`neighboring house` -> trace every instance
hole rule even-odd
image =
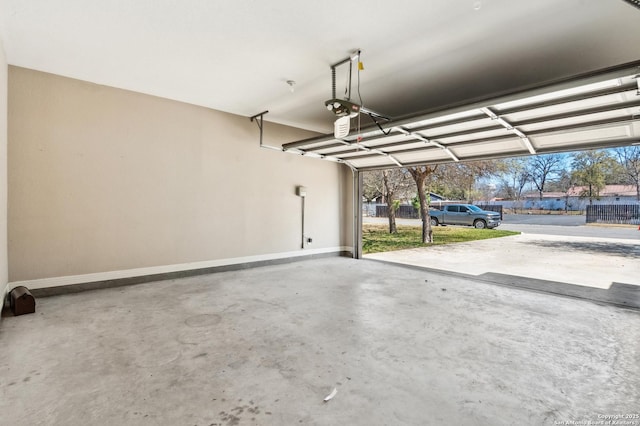
[[[447,201],[447,198],[444,197],[438,194],[437,194],[430,192],[429,195],[431,204],[444,201]]]
[[[438,194],[434,193],[430,192],[432,193],[429,193],[431,201],[446,201],[446,198]],[[371,200],[370,204],[385,204],[384,196],[381,195]],[[410,204],[403,200],[402,200],[402,204]],[[363,197],[363,203],[367,203],[367,202]],[[415,191],[413,195],[414,197],[415,195]]]
[[[538,192],[532,192],[524,194],[522,200],[496,200],[494,204],[501,204],[506,208],[511,208],[553,210],[585,210],[589,202],[589,197],[581,197],[581,195],[587,188],[583,186],[577,186],[569,189],[566,193],[562,192],[544,192],[541,200]],[[593,200],[594,205],[626,204],[631,205],[640,203],[637,198],[636,187],[632,185],[607,185]]]

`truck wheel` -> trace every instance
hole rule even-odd
[[[430,219],[430,223],[432,227],[438,226],[439,224],[438,219],[434,217],[431,217]]]
[[[474,221],[473,226],[477,229],[483,229],[487,226],[485,221],[481,219],[478,219]]]

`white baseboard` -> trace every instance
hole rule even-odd
[[[24,286],[32,290],[71,285],[152,275],[201,269],[282,259],[330,253],[352,252],[352,247],[343,246],[317,249],[308,249],[296,251],[224,259],[178,264],[122,270],[67,276],[9,282],[5,290],[5,294],[17,286]]]
[[[0,311],[4,306],[5,301],[6,303],[8,293],[10,292],[13,287],[11,287],[10,283],[7,283],[4,289],[1,294],[2,298],[0,304]]]

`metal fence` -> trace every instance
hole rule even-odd
[[[396,217],[406,219],[420,219],[419,210],[410,205],[400,205],[398,210],[396,212]],[[502,205],[477,205],[484,210],[498,212],[502,221],[503,215],[503,210]],[[388,205],[376,205],[375,217],[388,217]],[[441,202],[439,203],[432,203],[430,207],[441,209],[448,204],[459,204],[459,202]]]
[[[632,224],[636,225],[640,224],[640,205],[588,205],[586,212],[586,223],[601,223],[624,224]]]

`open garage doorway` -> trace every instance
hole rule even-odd
[[[464,164],[445,164],[439,169],[435,167],[426,191],[431,203],[431,225],[444,225],[433,218],[442,217],[443,211],[466,203],[501,212],[501,223],[495,230],[482,230],[490,235],[498,230],[517,232],[517,235],[470,236],[463,242],[447,244],[450,232],[463,233],[478,232],[471,227],[458,225],[434,226],[434,244],[420,244],[419,238],[422,225],[414,182],[402,169],[362,172],[362,245],[364,258],[409,265],[450,274],[461,274],[485,281],[640,308],[640,219],[637,186],[632,184],[640,172],[640,147],[632,146],[622,148],[495,160]],[[601,186],[589,181],[595,172],[602,173]],[[586,211],[608,212],[587,219]],[[591,182],[593,194],[586,192]]]
[[[480,161],[512,161],[514,169],[518,170],[520,157],[549,158],[569,152],[584,151],[584,158],[574,157],[572,162],[583,162],[582,170],[587,170],[590,163],[599,159],[589,158],[592,154],[597,157],[606,149],[615,148],[637,150],[640,139],[640,80],[638,76],[639,61],[538,86],[527,90],[476,101],[442,110],[421,113],[370,126],[345,137],[329,134],[284,144],[283,151],[345,164],[354,170],[355,211],[360,212],[363,195],[362,181],[365,173],[380,170],[421,168],[425,170],[441,167],[455,169]],[[584,182],[581,190],[569,174],[558,190],[568,197],[558,196],[555,204],[545,207],[550,210],[576,210],[569,203],[569,197],[584,199],[583,192],[588,189],[589,204],[601,195],[591,182]],[[510,208],[517,212],[526,180],[525,170],[510,175],[512,193],[507,195],[517,200]],[[355,217],[354,256],[361,257],[362,220],[358,212]],[[452,175],[462,189],[468,189],[467,179],[469,172]],[[469,200],[473,198],[468,192],[454,198]],[[488,221],[477,220],[475,224],[489,227]],[[434,192],[427,195],[433,199],[443,194]],[[544,196],[544,188],[539,188],[540,198]],[[625,212],[633,217],[634,213],[632,209]],[[569,195],[570,188],[578,192]],[[620,193],[613,193],[615,198],[620,198]]]
[[[515,171],[509,174],[511,193],[502,198],[511,198],[512,205],[500,212],[502,222],[505,214],[523,212],[522,194],[528,179],[524,157],[554,159],[572,151],[571,166],[583,174],[568,173],[562,161],[549,165],[557,168],[557,190],[564,194],[546,209],[568,213],[577,209],[569,201],[584,203],[587,198],[589,206],[579,206],[578,211],[587,210],[608,186],[633,186],[636,196],[624,209],[627,221],[616,225],[627,225],[627,238],[610,242],[607,230],[601,235],[562,237],[601,239],[594,241],[575,241],[573,245],[558,243],[556,234],[553,243],[538,243],[545,248],[538,253],[503,247],[506,240],[484,242],[500,245],[498,252],[490,255],[483,248],[477,259],[470,258],[467,253],[452,253],[444,249],[441,256],[428,256],[438,264],[423,267],[441,266],[446,259],[452,263],[453,272],[462,272],[462,265],[492,266],[501,262],[514,267],[513,257],[524,252],[522,265],[530,275],[503,273],[505,283],[513,276],[541,281],[539,287],[546,283],[563,283],[585,287],[579,273],[592,279],[596,276],[590,268],[598,267],[604,279],[587,287],[605,291],[614,284],[628,285],[635,292],[639,274],[637,243],[640,236],[633,228],[640,199],[637,172],[635,181],[608,180],[599,176],[595,183],[590,175],[602,174],[593,165],[616,162],[607,149],[618,148],[616,155],[623,157],[628,150],[636,159],[640,142],[640,80],[636,63],[578,76],[520,92],[458,106],[442,111],[428,112],[372,126],[347,137],[326,135],[285,144],[283,150],[346,164],[354,170],[355,215],[354,256],[359,257],[367,251],[363,244],[362,202],[365,197],[363,185],[365,173],[383,170],[421,170],[422,174],[443,167],[455,170],[476,162],[501,161]],[[442,207],[445,199],[436,191],[417,190],[422,221],[427,222],[426,199],[437,199]],[[468,204],[456,208],[468,210],[472,198],[466,172],[452,175],[458,186],[468,191],[457,197]],[[537,188],[539,195],[538,212],[545,209],[543,181]],[[476,228],[491,227],[487,218],[470,222]],[[589,256],[580,263],[574,257],[581,252]],[[615,204],[620,205],[621,191],[614,191]],[[429,231],[422,231],[422,242],[428,242]],[[528,239],[530,234],[522,234],[511,239]],[[545,252],[550,256],[548,262],[541,261]],[[390,212],[396,208],[391,202],[386,207]],[[538,259],[541,263],[534,269],[532,261]],[[406,199],[409,210],[415,200]],[[435,225],[443,224],[432,218],[428,221]],[[638,162],[631,159],[627,163],[637,166]],[[533,244],[523,244],[529,251]],[[560,255],[569,257],[562,263]],[[488,204],[483,209],[492,210]],[[609,249],[611,243],[616,249]]]

